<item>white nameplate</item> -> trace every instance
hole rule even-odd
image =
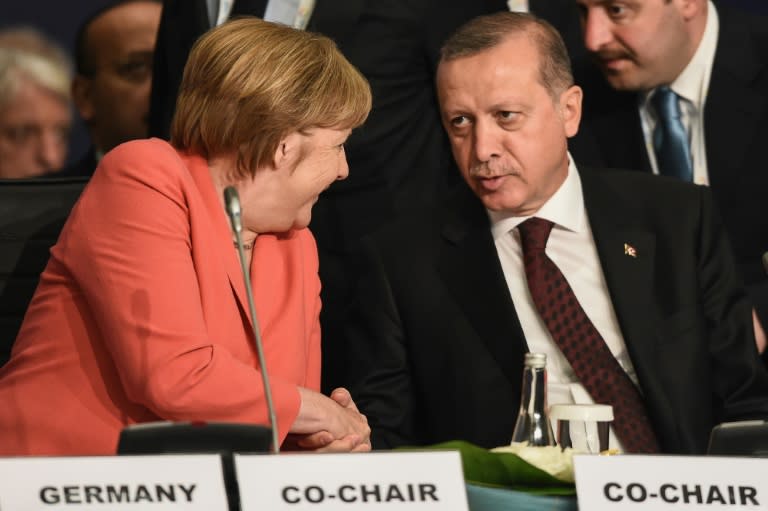
[[[235,464],[240,491],[242,511],[321,510],[361,509],[467,511],[468,506],[459,452],[455,451],[425,451],[421,452],[383,452],[344,454],[235,455]]]
[[[144,510],[227,510],[227,503],[220,458],[216,455],[155,455],[149,456],[41,457],[0,458],[0,510],[43,510],[92,511],[121,509]]]
[[[574,466],[579,509],[594,511],[609,511],[651,509],[655,511],[674,510],[752,510],[768,508],[768,459],[751,458],[631,455],[603,456],[595,455],[574,456]]]

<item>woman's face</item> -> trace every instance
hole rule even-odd
[[[349,172],[343,145],[350,133],[350,129],[315,128],[302,133],[293,133],[287,136],[280,145],[274,168],[258,170],[253,180],[242,183],[240,194],[243,199],[243,215],[244,227],[255,232],[280,232],[307,227],[310,223],[312,207],[318,199],[319,194],[337,180],[345,179]]]

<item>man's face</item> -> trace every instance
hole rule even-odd
[[[574,86],[565,91],[555,100],[540,81],[538,50],[525,34],[511,36],[500,45],[477,54],[441,63],[438,70],[437,83],[443,121],[451,143],[454,157],[465,180],[489,210],[508,211],[517,216],[526,216],[535,213],[561,185],[568,173],[567,138],[577,133],[581,109],[581,90]]]
[[[82,117],[88,125],[94,145],[100,150],[107,151],[125,141],[146,137],[148,132],[149,98],[152,74],[152,61],[161,11],[161,3],[137,1],[124,4],[108,11],[95,20],[89,28],[87,36],[90,54],[93,58],[93,75],[89,77],[77,76],[73,90],[76,103]]]
[[[612,87],[620,90],[645,91],[662,84],[669,84],[677,78],[692,57],[698,42],[693,41],[687,24],[691,15],[700,16],[696,2],[689,0],[576,0],[579,8],[585,47],[596,62]]]
[[[63,98],[27,80],[22,84],[14,98],[6,107],[0,109],[0,178],[24,178],[33,177],[61,170],[65,163],[72,117],[70,106]]]

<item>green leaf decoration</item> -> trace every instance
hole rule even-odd
[[[560,496],[571,496],[576,494],[574,483],[561,481],[548,473],[532,465],[517,455],[512,453],[493,452],[465,441],[450,441],[425,447],[408,447],[403,450],[458,450],[461,456],[465,481],[475,485],[499,488],[506,488],[537,495]]]

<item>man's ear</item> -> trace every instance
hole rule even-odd
[[[280,168],[286,166],[293,166],[299,161],[303,148],[303,136],[298,132],[294,131],[283,137],[280,141],[274,155],[274,162],[275,168]]]
[[[73,101],[78,111],[81,118],[88,124],[94,117],[94,110],[91,95],[91,80],[88,78],[78,74],[74,78],[71,86]]]
[[[707,0],[674,0],[677,4],[678,10],[685,21],[688,21],[699,16],[704,12],[706,12],[707,6]]]
[[[583,91],[579,86],[573,85],[566,90],[561,94],[559,102],[560,112],[563,122],[565,133],[568,138],[573,136],[578,132],[582,111],[582,105]]]

